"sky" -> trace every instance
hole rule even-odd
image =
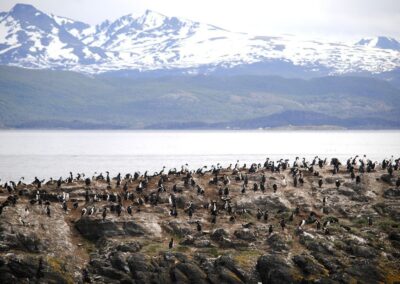
[[[33,4],[37,8],[45,12],[78,20],[91,24],[97,24],[107,19],[113,20],[123,15],[132,14],[138,16],[148,9],[161,13],[167,16],[175,16],[215,25],[232,31],[248,33],[258,35],[270,35],[291,34],[304,37],[315,38],[327,38],[341,40],[356,40],[362,37],[370,37],[381,35],[394,37],[400,40],[400,0],[394,0],[195,0],[57,0],[23,0],[19,1],[7,0],[0,0],[0,11],[8,11],[17,3]]]

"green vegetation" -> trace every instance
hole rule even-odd
[[[0,127],[33,128],[81,128],[85,129],[108,128],[220,128],[232,127],[249,128],[264,127],[330,125],[352,128],[400,128],[400,90],[385,81],[371,78],[353,77],[326,77],[307,80],[299,79],[289,79],[273,76],[187,76],[152,78],[92,76],[64,71],[32,70],[12,67],[0,66]]]

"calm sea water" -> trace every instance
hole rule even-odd
[[[400,157],[400,131],[0,131],[0,177],[2,181],[17,180],[23,175],[28,182],[36,176],[43,178],[67,176],[70,171],[74,173],[83,172],[90,176],[95,172],[100,173],[108,170],[113,175],[137,171],[159,171],[164,165],[168,168],[179,167],[186,163],[192,168],[220,163],[225,167],[239,159],[240,163],[263,162],[267,156],[273,159],[302,157],[311,158],[317,155],[321,157],[337,157],[344,160],[350,156],[366,154],[370,159],[379,161],[392,155]]]

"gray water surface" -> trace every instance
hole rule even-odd
[[[43,178],[67,176],[70,171],[85,173],[90,176],[95,172],[100,173],[108,170],[112,174],[149,170],[150,172],[159,171],[164,165],[168,168],[177,168],[186,163],[192,168],[220,163],[225,167],[239,159],[242,163],[263,162],[267,156],[274,160],[285,158],[293,159],[297,156],[311,158],[317,155],[321,157],[337,157],[344,160],[357,154],[362,155],[366,154],[370,159],[379,161],[392,155],[400,157],[400,131],[71,131],[67,130],[53,131],[44,130],[26,131],[2,130],[0,134],[0,177],[2,181],[17,180],[23,176],[28,183],[36,176]]]

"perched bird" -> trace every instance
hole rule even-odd
[[[106,206],[103,210],[102,214],[103,222],[105,221],[107,214],[107,209]]]
[[[73,205],[73,209],[77,209],[79,205],[79,203],[78,202],[74,202]]]
[[[282,218],[280,222],[280,223],[282,230],[284,230],[286,226],[285,222],[286,221]]]
[[[258,220],[260,220],[263,214],[262,213],[260,209],[258,208],[257,216],[256,214]]]
[[[202,227],[199,221],[196,222],[197,226],[197,231],[200,232],[202,231]]]
[[[172,237],[169,243],[169,249],[172,249],[173,247],[174,241]]]
[[[67,203],[65,200],[62,205],[62,207],[65,213],[66,211],[67,213],[68,207],[67,208]]]
[[[321,226],[321,224],[317,219],[316,224],[316,229],[319,230],[320,230]]]

